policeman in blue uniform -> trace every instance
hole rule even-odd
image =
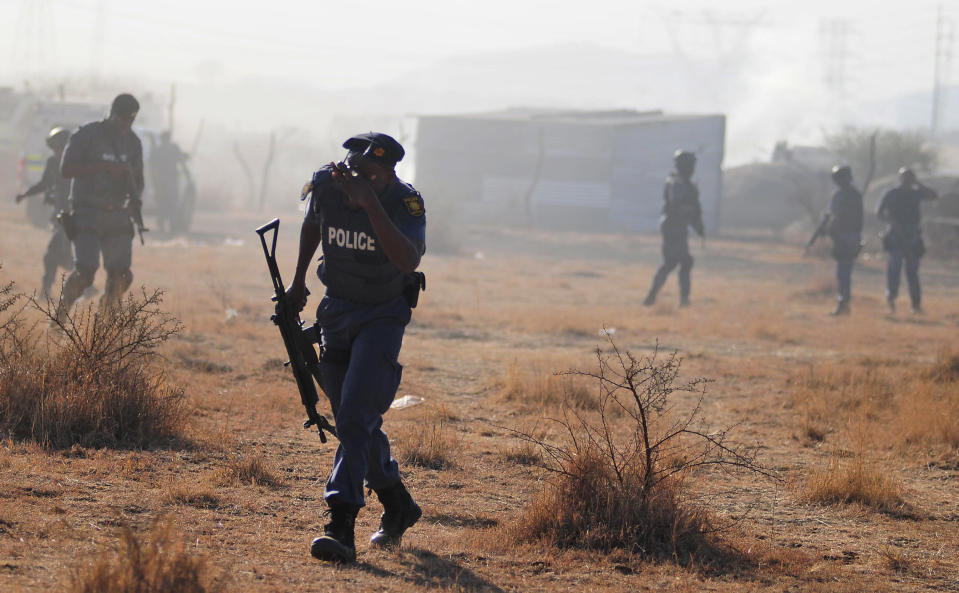
[[[72,210],[74,269],[66,281],[60,299],[57,315],[61,319],[80,295],[92,284],[102,256],[107,276],[100,308],[108,310],[117,304],[132,282],[131,262],[134,231],[131,215],[141,209],[140,197],[144,188],[142,144],[131,128],[139,110],[139,102],[131,94],[120,94],[113,101],[108,119],[83,125],[69,140],[61,164],[61,175],[71,181],[69,202]]]
[[[704,228],[702,223],[698,189],[692,181],[692,176],[695,170],[696,158],[694,153],[678,149],[673,156],[675,171],[671,173],[665,184],[660,229],[662,236],[662,248],[663,262],[657,271],[643,305],[650,306],[654,304],[658,292],[662,287],[671,271],[679,265],[678,277],[680,292],[680,307],[689,306],[690,284],[690,274],[694,259],[689,253],[688,238],[688,227],[692,227],[700,237],[704,237]]]
[[[374,491],[384,507],[379,529],[370,540],[373,546],[396,546],[404,533],[422,514],[401,480],[396,460],[391,456],[389,440],[382,429],[382,416],[392,403],[401,378],[402,367],[397,360],[414,299],[408,293],[420,288],[415,272],[425,251],[425,207],[419,192],[396,177],[394,167],[404,156],[404,148],[389,135],[371,132],[349,138],[343,145],[349,152],[345,162],[331,163],[316,172],[306,190],[311,197],[300,235],[300,247],[295,274],[287,295],[301,310],[306,304],[305,276],[316,249],[321,246],[323,257],[317,273],[326,290],[315,315],[321,339],[321,386],[330,401],[340,442],[324,493],[331,517],[322,534],[311,543],[311,554],[318,559],[345,562],[355,561],[354,521],[364,503],[364,485]]]
[[[57,270],[61,267],[67,270],[73,270],[73,257],[70,242],[62,225],[57,222],[56,217],[60,212],[67,209],[68,185],[60,173],[60,162],[71,133],[64,127],[54,127],[47,136],[46,144],[54,152],[47,160],[40,180],[15,198],[17,203],[28,197],[42,193],[44,194],[44,202],[53,206],[53,232],[43,257],[44,271],[42,281],[41,296],[48,297],[55,278]]]
[[[911,169],[904,167],[899,170],[900,185],[887,192],[881,199],[877,207],[877,216],[889,225],[883,236],[883,246],[887,253],[887,282],[886,297],[890,313],[895,312],[895,301],[898,295],[902,267],[904,262],[913,313],[921,313],[921,289],[918,274],[920,258],[924,255],[925,249],[920,230],[920,202],[938,199],[936,192],[919,182],[915,174]]]
[[[831,315],[846,315],[850,313],[851,285],[851,276],[854,263],[861,249],[861,235],[863,224],[863,201],[861,193],[852,185],[853,178],[851,168],[845,165],[838,165],[833,168],[831,176],[837,188],[831,199],[829,213],[828,229],[833,243],[832,254],[837,263],[836,271],[838,294],[838,303]]]

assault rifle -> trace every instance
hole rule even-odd
[[[825,213],[820,223],[815,230],[813,234],[807,242],[805,246],[803,255],[805,256],[809,254],[811,248],[818,239],[827,233],[832,217],[830,213]]]
[[[128,202],[129,215],[136,228],[140,240],[141,246],[145,244],[143,233],[150,231],[145,226],[142,214],[142,202],[138,199],[130,198]]]
[[[319,360],[313,343],[317,341],[313,327],[304,329],[298,313],[286,295],[286,289],[282,282],[275,255],[278,233],[279,219],[275,219],[255,230],[261,242],[275,291],[275,295],[271,300],[276,303],[274,313],[270,318],[279,329],[290,360],[285,365],[291,367],[308,418],[303,428],[317,427],[321,442],[327,442],[325,431],[337,437],[336,429],[325,417],[317,412],[316,405],[319,399],[315,383],[320,383],[320,371]],[[265,234],[273,230],[271,245],[268,246]]]

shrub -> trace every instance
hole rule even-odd
[[[77,567],[72,571],[69,593],[212,593],[224,590],[223,579],[210,575],[205,559],[191,554],[183,539],[174,533],[171,522],[154,525],[149,541],[140,540],[128,525],[121,530],[120,541],[111,548],[106,548],[91,562]]]
[[[874,360],[845,361],[840,365],[811,365],[787,379],[791,394],[789,405],[797,412],[800,432],[811,440],[819,441],[848,427],[868,425],[868,435],[883,435],[883,444],[891,444],[905,451],[921,447],[928,454],[936,451],[954,453],[959,449],[959,389],[955,388],[959,371],[959,357],[949,348],[942,348],[933,364],[916,367]]]
[[[679,381],[681,358],[674,354],[661,358],[658,352],[640,359],[618,349],[610,338],[610,352],[596,351],[597,367],[596,371],[568,371],[570,375],[592,378],[598,389],[596,412],[566,409],[562,417],[555,420],[567,437],[564,443],[549,443],[528,432],[516,431],[524,440],[538,444],[544,453],[543,467],[552,473],[551,487],[532,503],[512,531],[518,540],[545,540],[561,547],[579,547],[607,551],[618,548],[650,557],[700,562],[715,559],[724,546],[714,536],[718,528],[707,509],[689,502],[687,479],[694,470],[714,466],[729,470],[741,469],[772,478],[776,477],[757,463],[751,449],[728,442],[728,429],[710,430],[701,411],[707,380]],[[682,414],[672,396],[680,391],[695,394],[695,402]]]
[[[853,127],[846,127],[836,132],[826,134],[825,145],[843,162],[850,165],[860,181],[864,181],[870,166],[873,138],[875,137],[874,159],[875,163],[874,178],[895,174],[901,166],[918,167],[922,172],[934,169],[939,157],[937,149],[929,143],[921,132],[888,130],[876,131],[861,129]]]
[[[936,360],[927,373],[928,378],[937,383],[946,384],[959,382],[959,353],[947,347],[943,347],[938,350]]]
[[[272,487],[279,485],[280,481],[276,474],[275,469],[261,453],[255,452],[231,458],[225,468],[218,473],[217,480],[221,485],[234,484],[248,484]]]
[[[457,446],[457,439],[448,425],[445,409],[434,409],[430,408],[423,419],[418,420],[413,427],[402,434],[398,440],[399,448],[402,453],[404,461],[413,465],[439,470],[456,467],[455,453]]]
[[[861,453],[847,461],[834,457],[825,469],[810,475],[806,489],[806,497],[813,502],[828,504],[843,504],[856,503],[885,512],[896,512],[902,510],[904,503],[900,495],[900,490],[896,483],[883,472],[869,464]]]
[[[157,347],[178,331],[180,323],[160,310],[161,292],[143,293],[127,296],[110,314],[101,312],[90,305],[58,321],[54,302],[29,299],[29,305],[53,325],[57,333],[40,334],[36,325],[28,326],[19,321],[6,325],[3,346],[0,350],[0,429],[15,438],[32,440],[56,448],[68,448],[76,444],[83,446],[125,446],[140,447],[179,436],[186,417],[185,398],[182,389],[170,386],[157,366]]]

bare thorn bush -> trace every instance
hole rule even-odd
[[[127,295],[111,313],[102,313],[91,305],[58,319],[55,302],[28,298],[29,306],[56,328],[56,332],[42,333],[36,324],[28,325],[20,321],[5,325],[0,355],[0,431],[13,438],[30,440],[55,448],[114,446],[143,447],[180,436],[186,418],[185,397],[182,390],[168,384],[160,368],[157,348],[180,329],[179,323],[160,309],[162,292]]]
[[[523,438],[538,445],[543,452],[543,468],[552,473],[551,487],[527,508],[512,533],[520,541],[544,540],[561,547],[578,547],[607,551],[622,549],[645,556],[697,565],[717,560],[728,552],[715,536],[719,527],[706,507],[690,503],[688,479],[695,471],[712,468],[730,471],[742,470],[773,479],[779,479],[756,461],[754,450],[731,442],[728,429],[714,430],[708,426],[702,409],[707,383],[706,379],[680,380],[681,357],[674,353],[665,357],[658,353],[638,358],[618,348],[611,338],[609,351],[596,350],[597,369],[591,371],[573,370],[566,374],[591,379],[597,389],[595,412],[565,408],[562,418],[554,419],[566,436],[562,442],[548,442],[530,433],[515,431]]]
[[[154,526],[149,538],[141,539],[129,525],[122,528],[119,542],[101,551],[95,558],[74,568],[67,592],[72,593],[214,593],[225,590],[225,582],[222,577],[211,574],[205,559],[191,552],[183,537],[175,532],[171,521]]]

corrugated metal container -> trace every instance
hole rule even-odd
[[[715,231],[718,221],[726,117],[719,115],[666,115],[660,112],[614,111],[559,111],[514,109],[490,113],[419,117],[415,147],[415,183],[432,207],[457,220],[485,223],[528,224],[536,227],[618,231],[645,231],[657,228],[664,181],[672,167],[672,154],[679,148],[696,152],[698,161],[695,179],[699,186],[706,228]]]

